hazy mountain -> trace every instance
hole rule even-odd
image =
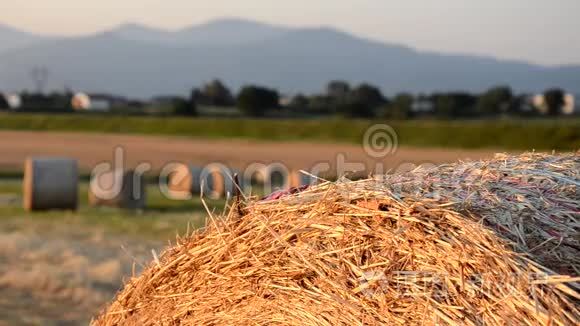
[[[169,31],[161,29],[158,29],[139,24],[132,23],[128,23],[119,26],[107,32],[121,39],[136,41],[156,43],[165,44],[170,44],[173,40],[173,33]]]
[[[161,29],[157,29],[137,24],[124,24],[110,31],[112,35],[126,40],[141,41],[163,45],[186,46],[213,45],[235,45],[264,40],[279,36],[288,31],[290,29],[239,19],[221,19],[199,25],[195,25],[190,27],[175,31],[170,31]]]
[[[0,89],[19,89],[32,87],[29,71],[34,65],[48,66],[50,86],[54,88],[71,87],[78,90],[101,91],[144,97],[161,94],[188,93],[191,88],[216,77],[220,78],[236,89],[246,83],[264,84],[288,93],[320,91],[330,79],[345,79],[354,83],[365,81],[378,85],[389,95],[399,91],[424,92],[439,90],[460,90],[479,91],[497,84],[508,84],[520,91],[541,91],[548,87],[559,86],[576,93],[580,93],[580,66],[544,67],[516,61],[501,61],[492,58],[422,52],[403,46],[372,41],[329,28],[289,29],[245,21],[228,19],[213,22],[177,31],[165,31],[137,25],[125,25],[97,35],[53,41],[0,53]]]
[[[34,35],[26,32],[20,31],[11,27],[1,24],[0,25],[0,53],[9,50],[23,47],[31,45],[40,42],[45,38],[38,36]]]

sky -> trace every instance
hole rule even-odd
[[[111,28],[118,24],[130,22],[168,29],[177,29],[219,18],[236,17],[297,27],[316,26],[332,26],[360,36],[382,41],[407,45],[422,50],[492,56],[502,59],[517,59],[547,65],[580,64],[580,0],[308,0],[72,0],[0,0],[0,23],[39,34],[82,35]]]

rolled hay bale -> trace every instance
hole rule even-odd
[[[580,247],[574,245],[580,230],[578,219],[580,200],[576,187],[580,184],[580,155],[548,155],[528,154],[520,156],[505,156],[493,160],[446,165],[414,175],[388,176],[352,182],[325,183],[275,201],[249,201],[241,210],[236,207],[221,219],[210,219],[206,228],[180,240],[149,265],[140,276],[131,278],[116,298],[95,321],[95,325],[181,324],[195,325],[419,325],[578,325],[580,293],[577,274],[558,275],[552,270],[561,266],[556,260],[566,250],[574,250],[576,259],[568,262],[574,270],[579,271]],[[511,240],[516,231],[525,241],[537,236],[543,245],[528,249]],[[559,233],[561,237],[550,242],[552,232]],[[403,182],[405,187],[397,188],[395,181]],[[555,260],[546,259],[549,252]],[[433,197],[434,188],[440,193]]]
[[[292,171],[289,176],[289,187],[292,188],[300,188],[306,186],[312,185],[316,182],[316,178],[306,174],[299,171]]]
[[[131,170],[125,171],[118,169],[117,170],[101,172],[92,176],[89,187],[88,198],[89,204],[93,207],[111,207],[127,209],[143,209],[146,205],[146,184],[142,174],[138,174]]]
[[[172,196],[178,197],[191,194],[201,194],[203,184],[203,194],[219,198],[225,197],[228,193],[232,194],[234,190],[233,174],[238,173],[236,170],[232,170],[224,166],[218,165],[211,165],[204,168],[190,165],[180,164],[175,167],[169,175],[168,188]],[[242,192],[244,183],[241,175],[238,180]]]
[[[253,193],[267,193],[279,190],[286,190],[290,188],[290,177],[292,173],[282,165],[276,164],[272,164],[270,165],[258,166],[254,169],[250,168],[246,170],[246,174],[250,173],[250,175],[245,175],[246,179],[249,180],[248,183],[253,186],[257,186],[258,189],[252,189]]]
[[[28,211],[57,209],[72,210],[77,209],[78,203],[78,172],[77,161],[73,159],[63,158],[29,158],[25,161],[23,187],[23,203],[24,209]]]

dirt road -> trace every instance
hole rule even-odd
[[[218,161],[236,169],[242,169],[255,162],[268,163],[281,162],[289,168],[310,170],[316,163],[327,162],[334,168],[337,163],[339,154],[343,154],[346,162],[357,162],[364,163],[368,170],[374,170],[373,165],[377,161],[365,152],[362,145],[286,142],[266,142],[235,140],[211,140],[156,136],[71,133],[0,131],[0,169],[19,170],[27,156],[64,156],[77,158],[83,171],[90,171],[97,163],[112,160],[115,147],[122,147],[125,151],[127,167],[133,167],[142,162],[150,162],[157,171],[166,163],[174,161],[202,165]],[[478,159],[493,156],[494,150],[460,150],[429,148],[425,149],[402,147],[395,152],[380,159],[388,169],[394,169],[405,163],[437,163],[451,162],[460,159]]]

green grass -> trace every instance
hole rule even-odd
[[[120,233],[137,237],[141,236],[146,238],[165,239],[173,237],[177,234],[184,235],[188,228],[193,230],[204,226],[207,214],[199,197],[186,201],[178,201],[165,198],[155,185],[149,185],[147,189],[147,208],[141,212],[111,208],[98,208],[88,207],[87,196],[88,185],[82,182],[79,193],[80,208],[76,211],[46,211],[29,213],[24,211],[21,204],[21,181],[13,179],[9,180],[0,180],[0,222],[16,219],[26,219],[36,223],[65,223],[71,226],[99,227],[104,229],[108,232]],[[216,214],[220,214],[226,202],[222,200],[205,200],[208,207]]]
[[[387,123],[395,129],[401,146],[463,148],[490,148],[512,150],[575,150],[580,148],[580,118],[574,118],[551,120],[511,120],[443,121],[373,121],[336,119],[314,120],[264,120],[242,119],[219,119],[172,117],[161,117],[67,114],[13,114],[5,113],[0,115],[0,129],[9,130],[62,131],[106,133],[123,133],[153,135],[166,135],[205,138],[250,139],[265,141],[307,141],[361,143],[365,130],[376,123]]]

